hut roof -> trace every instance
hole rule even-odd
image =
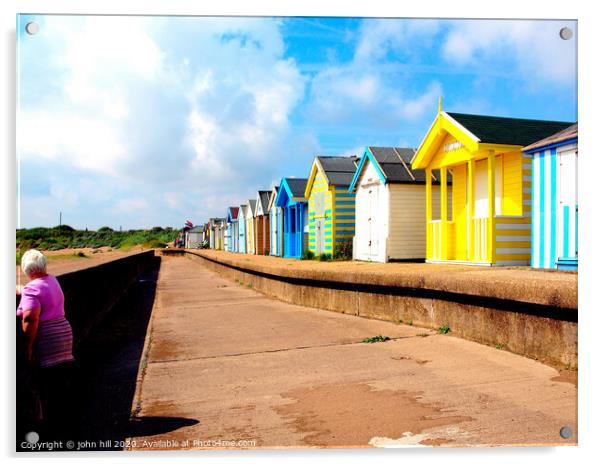
[[[574,122],[568,122],[540,120],[500,117],[447,112],[445,113],[479,139],[481,143],[505,144],[526,146],[547,137],[572,125]]]
[[[523,149],[525,151],[529,151],[540,148],[546,146],[560,143],[572,139],[576,139],[578,136],[578,123],[576,123],[564,129],[545,138],[531,144]]]
[[[351,182],[355,173],[357,166],[358,157],[354,156],[317,156],[316,158],[324,173],[327,179],[329,184],[341,186],[348,186]]]

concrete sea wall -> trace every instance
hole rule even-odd
[[[492,345],[557,366],[577,367],[577,308],[576,293],[560,291],[550,284],[536,282],[523,289],[510,289],[499,284],[454,281],[447,287],[436,287],[423,277],[415,276],[408,278],[388,277],[371,280],[365,277],[356,278],[344,273],[329,273],[307,270],[295,270],[255,265],[251,261],[239,259],[235,256],[204,250],[200,251],[187,251],[187,257],[233,280],[237,280],[267,295],[290,303],[337,312],[430,328],[449,327],[454,335],[488,345]]]

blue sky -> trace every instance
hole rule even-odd
[[[199,224],[212,216],[225,216],[228,205],[238,205],[285,176],[306,177],[314,155],[359,154],[366,145],[418,147],[436,114],[438,97],[442,95],[444,111],[571,121],[577,120],[576,69],[576,35],[571,41],[561,41],[558,32],[565,25],[576,31],[575,21],[424,20],[341,18],[247,18],[64,16],[18,17],[18,115],[19,227],[56,226],[61,211],[65,222],[77,228],[179,226],[188,218]],[[38,35],[23,34],[24,25],[32,19],[40,24]]]

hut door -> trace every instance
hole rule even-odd
[[[315,221],[315,240],[316,254],[320,254],[324,253],[324,218],[317,218]]]
[[[324,233],[325,215],[325,197],[324,192],[319,192],[314,194],[314,207],[315,229],[315,244],[316,254],[320,254],[324,253],[324,245],[325,237]]]
[[[368,252],[370,257],[378,255],[378,238],[379,232],[378,223],[379,219],[378,192],[378,186],[374,186],[369,189],[368,216]]]
[[[577,153],[575,149],[567,151],[559,152],[558,157],[559,173],[558,177],[559,189],[559,193],[557,217],[557,258],[572,259],[577,258],[577,218],[578,214],[577,185]]]

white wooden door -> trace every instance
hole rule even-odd
[[[379,213],[380,211],[378,203],[379,186],[374,186],[369,189],[368,216],[368,231],[369,235],[368,240],[369,255],[371,258],[377,256],[379,252]]]
[[[578,203],[578,189],[577,152],[575,148],[567,151],[558,152],[558,182],[559,190],[558,197],[557,224],[557,257],[568,258],[577,258],[577,225]]]

